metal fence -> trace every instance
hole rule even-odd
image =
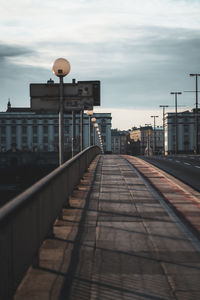
[[[40,246],[52,227],[54,222],[60,213],[68,198],[74,188],[79,182],[84,173],[96,155],[100,153],[100,149],[96,146],[94,146],[86,149],[39,181],[11,201],[0,209],[0,299],[12,299],[14,293],[29,267],[37,259]]]

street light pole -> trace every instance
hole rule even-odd
[[[90,148],[91,144],[91,117],[93,114],[93,110],[89,110],[87,111],[88,119],[88,145]]]
[[[64,150],[63,152],[64,146],[64,140],[63,121],[63,77],[65,77],[70,71],[70,64],[66,59],[62,58],[57,58],[59,59],[56,59],[53,65],[52,70],[55,75],[59,77],[60,81],[59,89],[60,91],[59,110],[59,165],[62,165],[64,161]]]
[[[167,105],[160,105],[161,108],[163,108],[163,153],[165,156],[165,108],[170,107]]]
[[[95,145],[95,126],[94,126],[93,127],[93,145]],[[94,116],[91,120],[93,124],[94,125],[95,125],[94,123],[96,122],[96,118]]]
[[[179,92],[172,92],[169,94],[175,95],[175,154],[179,153],[178,152],[178,127],[177,112],[177,95],[181,95],[183,93]]]
[[[199,153],[198,140],[198,76],[200,76],[200,74],[190,74],[191,77],[195,77],[196,81],[196,102],[195,117],[195,147],[194,151],[196,155],[197,154]]]
[[[156,148],[156,132],[155,134],[156,121],[155,121],[158,116],[154,116],[156,115],[150,117],[154,118],[154,144],[153,142],[154,148],[154,152],[153,150],[155,156]]]

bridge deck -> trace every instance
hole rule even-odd
[[[70,199],[70,207],[63,210],[63,218],[56,221],[54,228],[54,236],[46,240],[41,248],[40,255],[40,264],[38,268],[30,269],[15,296],[15,300],[30,299],[66,299],[81,300],[98,299],[102,300],[119,299],[200,299],[200,288],[199,284],[200,272],[200,256],[199,252],[184,233],[177,221],[168,213],[135,170],[124,159],[114,155],[107,155],[95,160]]]

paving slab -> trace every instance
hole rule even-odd
[[[93,162],[78,187],[73,193],[70,199],[70,207],[63,209],[63,218],[55,222],[53,237],[44,241],[40,251],[40,263],[37,269],[30,268],[15,295],[15,300],[56,299],[86,300],[141,299],[200,299],[200,288],[199,284],[200,272],[200,253],[170,214],[163,207],[144,181],[125,159],[117,155],[102,155]],[[173,191],[178,203],[183,201],[184,193],[180,195],[179,190]],[[160,182],[162,174],[148,170],[149,174]],[[162,183],[162,187],[168,191],[168,187]]]

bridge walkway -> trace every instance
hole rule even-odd
[[[96,300],[131,299],[200,299],[200,288],[199,284],[200,272],[200,255],[198,245],[188,234],[170,211],[159,201],[159,197],[138,173],[124,158],[116,155],[102,155],[94,160],[81,182],[70,198],[70,207],[63,209],[63,216],[55,222],[54,235],[45,240],[40,251],[40,262],[38,268],[30,268],[15,295],[15,300],[50,299]]]

